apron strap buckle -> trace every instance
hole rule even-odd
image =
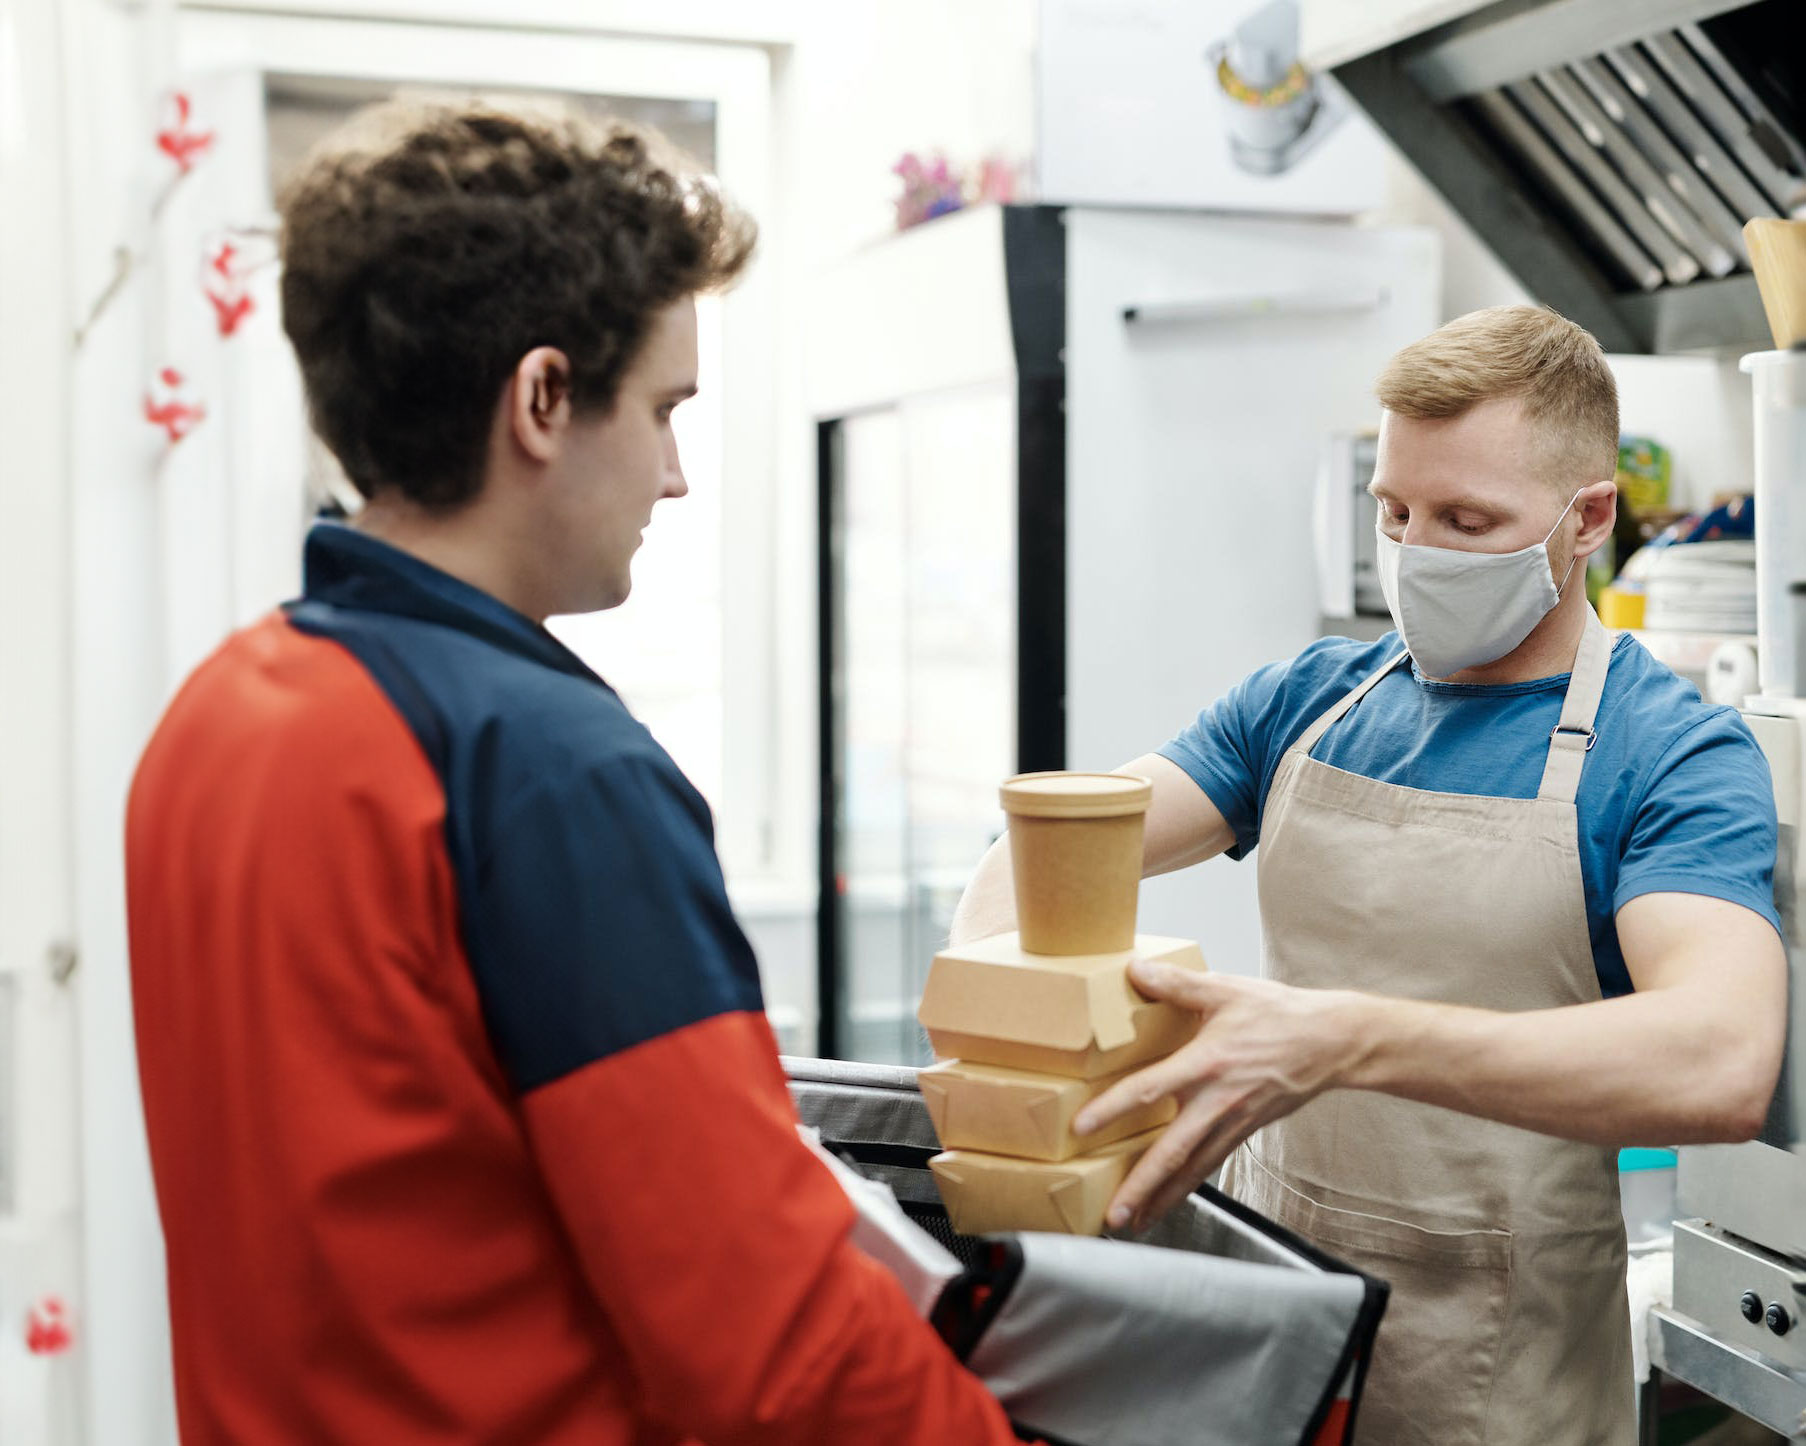
[[[1595,730],[1558,724],[1551,731],[1551,743],[1557,742],[1564,734],[1572,737],[1583,736],[1585,740],[1583,751],[1590,752],[1596,743],[1598,735]]]

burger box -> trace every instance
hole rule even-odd
[[[1162,1133],[1157,1128],[1117,1141],[1095,1152],[1059,1162],[1033,1161],[975,1151],[951,1150],[935,1155],[929,1162],[954,1232],[967,1236],[1008,1231],[1043,1231],[1095,1236],[1101,1232],[1109,1203],[1137,1159]]]
[[[1092,1081],[1168,1055],[1193,1036],[1199,1021],[1195,1012],[1144,997],[1129,982],[1126,965],[1136,957],[1202,971],[1206,966],[1195,941],[1139,934],[1132,950],[1072,956],[1028,954],[1014,932],[943,950],[933,960],[917,1015],[937,1056]]]
[[[1082,1108],[1125,1076],[1119,1074],[1088,1081],[960,1060],[951,1060],[921,1071],[916,1077],[941,1145],[948,1150],[971,1150],[1056,1162],[1168,1123],[1178,1111],[1176,1101],[1169,1097],[1131,1111],[1094,1134],[1081,1139],[1072,1135],[1072,1120]]]

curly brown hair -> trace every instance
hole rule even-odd
[[[392,490],[433,509],[453,509],[478,493],[495,403],[522,355],[539,346],[556,347],[570,360],[572,406],[586,416],[607,410],[656,313],[671,302],[731,284],[751,255],[757,228],[700,170],[648,130],[619,122],[601,125],[578,116],[533,118],[485,106],[452,107],[390,104],[369,111],[311,157],[281,195],[284,326],[299,359],[313,425],[365,498]]]

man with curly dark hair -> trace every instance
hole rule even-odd
[[[181,1435],[195,1443],[986,1442],[1014,1440],[1000,1408],[919,1320],[896,1282],[850,1244],[851,1206],[797,1135],[752,955],[729,909],[704,801],[612,690],[543,627],[548,616],[617,606],[654,504],[686,492],[670,415],[697,387],[695,295],[730,284],[749,261],[755,228],[713,185],[644,132],[471,109],[388,110],[311,162],[283,199],[284,311],[316,428],[367,502],[353,525],[319,524],[307,538],[304,597],[225,642],[176,697],[140,764],[128,812],[128,895],[141,1076],[165,1235]]]

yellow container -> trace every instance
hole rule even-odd
[[[1599,612],[1602,623],[1608,628],[1633,630],[1642,628],[1644,624],[1646,599],[1643,593],[1609,586],[1600,593]]]

